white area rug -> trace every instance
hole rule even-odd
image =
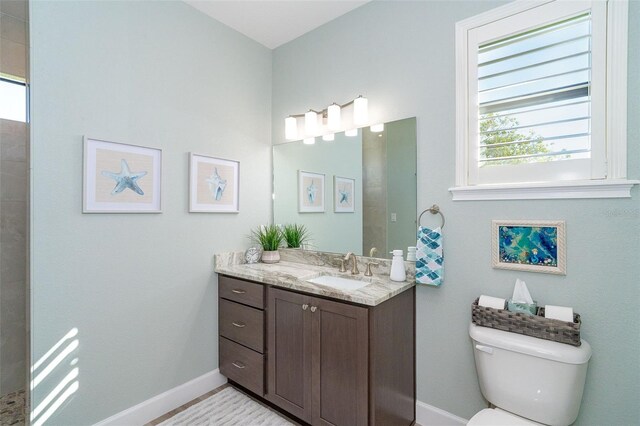
[[[229,426],[233,425],[252,426],[284,426],[293,424],[278,414],[231,387],[228,387],[178,414],[157,426],[179,426],[188,425]]]

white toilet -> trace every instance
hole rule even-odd
[[[579,347],[470,324],[469,333],[473,341],[475,362],[482,394],[495,408],[483,409],[471,418],[467,425],[480,426],[550,425],[557,426],[571,425],[577,417],[580,407],[591,348],[584,339]]]

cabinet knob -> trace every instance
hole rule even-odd
[[[241,363],[237,362],[232,362],[232,365],[236,367],[237,368],[242,369],[246,368],[244,367],[246,366]]]
[[[235,327],[242,328],[243,328],[247,325],[243,323],[232,322],[232,326],[233,324]]]
[[[310,306],[307,304],[303,304],[302,307],[303,310],[305,310]]]
[[[244,290],[236,289],[232,289],[232,292],[236,294],[244,294],[247,292]]]
[[[310,312],[316,312],[317,308],[316,306],[311,306],[310,310],[312,311]]]

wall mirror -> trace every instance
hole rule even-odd
[[[311,240],[306,248],[316,250],[340,253],[351,251],[360,255],[369,255],[370,248],[375,247],[379,250],[375,257],[390,258],[389,251],[400,248],[406,253],[407,247],[416,244],[417,180],[416,121],[415,117],[387,123],[380,129],[367,127],[359,129],[356,136],[346,136],[344,132],[336,134],[334,141],[324,141],[321,137],[317,137],[314,144],[308,145],[300,141],[278,144],[273,147],[273,223],[279,224],[296,223],[305,225],[309,231]],[[309,208],[309,197],[313,198],[316,212]]]

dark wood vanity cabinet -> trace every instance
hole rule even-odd
[[[219,300],[218,304],[219,318],[219,367],[221,374],[259,395],[264,395],[264,373],[265,363],[264,348],[264,296],[265,288],[262,284],[254,283],[230,277],[219,276]]]
[[[269,287],[267,291],[268,342],[267,391],[266,398],[300,418],[315,425],[368,425],[368,308],[361,307]]]
[[[264,397],[269,401],[311,425],[355,426],[366,425],[411,425],[415,419],[415,288],[410,289],[374,307],[337,301],[265,285],[264,302],[252,304],[251,309],[261,306],[264,311],[264,352],[257,351],[255,339],[247,333],[240,337],[234,335],[239,327],[234,326],[228,331],[229,315],[242,315],[242,310],[230,309],[227,297],[236,297],[233,303],[242,304],[231,290],[242,290],[229,285],[240,282],[262,286],[256,283],[220,276],[220,372],[235,382]],[[254,367],[261,359],[264,363],[264,373]],[[249,368],[261,377],[257,379],[248,376]],[[236,352],[223,348],[233,342]],[[245,367],[239,369],[234,363]]]

